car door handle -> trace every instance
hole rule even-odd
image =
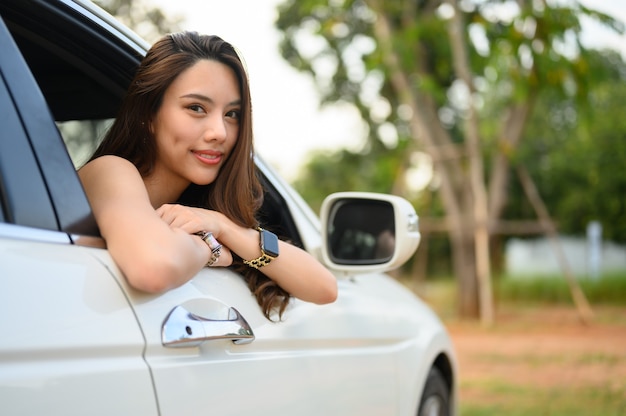
[[[230,307],[228,310],[228,320],[219,320],[209,319],[192,313],[182,306],[177,306],[171,311],[163,322],[161,334],[162,336],[162,344],[166,347],[192,347],[197,346],[206,341],[218,339],[231,339],[236,344],[244,344],[251,343],[255,338],[252,330],[247,322],[235,308]]]

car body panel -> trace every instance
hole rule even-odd
[[[55,409],[63,409],[65,415],[157,414],[149,369],[142,357],[144,340],[133,311],[121,289],[106,269],[83,248],[71,245],[66,235],[60,234],[56,242],[48,243],[52,236],[45,234],[41,240],[37,237],[39,232],[0,223],[0,302],[2,306],[0,354],[0,407],[2,414],[50,414]],[[10,234],[21,238],[5,237]],[[64,235],[66,242],[61,244]]]

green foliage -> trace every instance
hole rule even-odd
[[[361,191],[387,193],[391,193],[398,169],[397,162],[398,158],[397,151],[381,149],[376,153],[376,157],[365,157],[359,153],[354,153],[344,149],[333,152],[328,151],[313,153],[306,164],[302,173],[293,183],[294,188],[298,191],[314,210],[318,212],[324,198],[330,193],[344,191]]]
[[[626,99],[626,63],[613,51],[589,53],[588,60],[595,76],[590,89],[587,111],[581,114],[571,100],[562,100],[553,94],[545,94],[540,97],[533,117],[529,122],[524,143],[517,156],[517,162],[528,167],[546,204],[550,207],[551,215],[557,220],[560,232],[572,235],[584,235],[589,221],[596,220],[603,224],[603,238],[618,242],[626,241],[626,179],[620,172],[626,164],[626,119],[623,115],[623,103]],[[535,217],[518,184],[514,182],[511,188],[511,200],[506,215],[510,218],[531,218]]]
[[[399,51],[401,69],[411,75],[412,87],[432,97],[440,107],[449,106],[447,89],[451,87],[454,77],[445,21],[436,16],[436,1],[381,3],[385,17],[372,7],[372,2],[360,0],[333,2],[322,0],[297,1],[289,0],[280,5],[276,27],[284,33],[280,46],[283,57],[297,69],[310,74],[316,80],[322,103],[341,101],[352,103],[360,112],[364,121],[369,127],[369,135],[365,138],[370,142],[382,142],[378,127],[389,122],[403,135],[409,131],[407,117],[402,115],[399,107],[401,100],[390,84],[391,69],[381,53],[374,27],[377,20],[388,18],[392,26],[391,41],[395,49]],[[320,44],[314,51],[308,51],[302,39],[313,39]],[[389,113],[381,114],[376,110],[382,100],[389,105]],[[334,72],[329,75],[319,68],[327,68],[330,61],[334,66]]]
[[[348,164],[353,172],[359,172],[358,179],[352,174],[335,174],[339,168],[319,166],[314,160],[308,165],[312,170],[295,183],[314,207],[329,189],[386,189],[378,185],[386,180],[374,178],[371,173],[388,172],[384,167],[373,167],[371,159],[385,163],[379,152],[387,147],[381,137],[379,127],[386,123],[395,127],[400,136],[413,143],[403,149],[410,153],[419,138],[413,137],[409,125],[412,119],[402,115],[399,93],[391,87],[392,69],[384,59],[375,25],[385,18],[389,25],[392,45],[401,58],[399,69],[409,75],[414,89],[424,94],[425,100],[434,100],[436,107],[450,115],[446,120],[431,118],[433,123],[440,123],[453,142],[462,143],[464,139],[464,110],[451,98],[450,89],[456,78],[454,71],[446,20],[438,14],[440,2],[427,0],[416,2],[380,2],[360,0],[329,1],[325,0],[286,1],[280,5],[276,27],[284,33],[280,46],[283,57],[295,68],[310,74],[315,80],[323,102],[345,101],[354,104],[369,127],[368,148],[356,155],[342,150],[332,156],[316,155],[321,166],[325,156],[334,164]],[[541,119],[549,109],[562,109],[561,122],[572,110],[577,120],[584,120],[593,83],[607,71],[576,41],[581,29],[579,17],[586,15],[620,31],[624,29],[623,24],[608,16],[578,5],[548,5],[528,1],[517,17],[505,18],[493,13],[494,8],[508,1],[470,2],[464,4],[466,26],[472,73],[476,75],[482,85],[477,92],[482,96],[484,106],[481,111],[481,134],[486,157],[504,151],[521,163],[528,163],[532,170],[534,155],[527,158],[501,145],[502,123],[511,105],[532,99],[537,91],[545,91],[540,104],[531,123],[537,126],[533,131],[550,132],[540,127],[547,124]],[[318,196],[306,178],[323,181],[326,175],[333,177],[335,185],[320,186]],[[391,153],[400,169],[406,167],[405,154],[396,151]],[[382,101],[390,106],[388,113],[384,114],[374,111]],[[560,147],[541,144],[552,152]],[[362,184],[364,179],[372,179],[378,183]],[[476,33],[482,33],[484,44],[479,41]],[[363,158],[360,162],[349,159],[353,156]],[[316,47],[307,49],[304,45],[315,43]],[[536,137],[533,132],[524,138]],[[537,140],[528,147],[537,146]],[[563,46],[569,42],[569,49]]]
[[[178,16],[167,15],[160,9],[151,5],[149,1],[143,0],[94,0],[95,3],[114,16],[149,42],[153,42],[165,34],[178,30],[179,26],[182,21],[182,17]]]

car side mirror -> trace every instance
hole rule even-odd
[[[341,192],[329,195],[323,202],[320,215],[322,224],[322,259],[328,267],[335,270],[359,272],[387,271],[400,267],[413,255],[418,246],[421,237],[418,228],[418,217],[413,207],[406,199],[393,195],[364,192]]]

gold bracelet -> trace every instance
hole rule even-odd
[[[222,246],[215,238],[211,232],[202,231],[194,234],[199,236],[207,245],[211,251],[211,256],[207,263],[206,263],[205,267],[209,267],[215,263],[218,259],[221,253]]]
[[[274,259],[266,254],[262,254],[261,256],[255,259],[251,260],[243,260],[243,263],[248,266],[257,269],[257,270],[264,266],[268,265],[268,264]]]

